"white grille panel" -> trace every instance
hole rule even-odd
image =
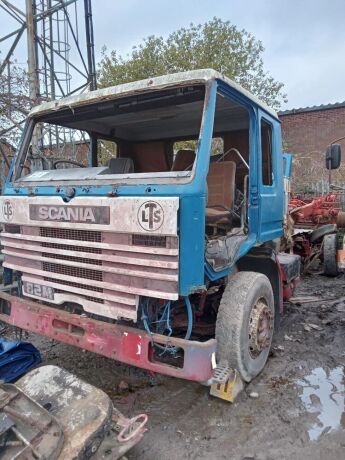
[[[135,238],[135,235],[80,229],[75,224],[73,229],[63,228],[20,226],[21,233],[3,232],[1,236],[5,257],[4,266],[22,272],[24,281],[40,284],[54,289],[54,300],[48,301],[59,304],[68,301],[78,303],[88,312],[113,318],[137,319],[138,295],[174,300],[178,298],[178,236],[159,236],[156,242],[154,234],[149,238]],[[25,294],[31,297],[40,298],[32,294]]]

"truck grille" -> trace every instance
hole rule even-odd
[[[47,262],[43,262],[43,269],[45,272],[62,274],[65,275],[77,278],[87,279],[88,280],[103,281],[102,272],[96,270],[81,268],[77,266],[77,265],[73,267],[67,266],[60,264]]]
[[[86,230],[78,230],[72,229],[58,228],[40,227],[40,236],[48,238],[52,238],[61,239],[85,241],[94,242],[101,242],[102,236],[102,232],[98,231]]]
[[[58,243],[48,243],[42,242],[42,247],[52,248],[59,249],[77,251],[81,251],[96,254],[101,254],[102,252],[101,248],[83,247],[72,245],[66,245]]]
[[[59,284],[67,286],[71,286],[79,288],[83,288],[85,287],[83,284],[60,280],[59,283]],[[90,286],[87,288],[91,291],[103,293],[103,289],[96,286]],[[55,281],[54,278],[46,277],[43,279],[49,282],[53,282]]]
[[[47,302],[59,304],[70,302],[79,303],[87,312],[112,318],[137,319],[138,296],[145,296],[173,300],[178,298],[178,236],[137,235],[71,228],[37,227],[22,225],[16,227],[16,232],[4,231],[1,235],[5,258],[4,266],[21,272],[23,281],[52,287],[54,291],[54,299]],[[31,297],[39,297],[23,293]]]

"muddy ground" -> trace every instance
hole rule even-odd
[[[341,276],[335,279],[318,276],[304,277],[295,296],[316,296],[323,299],[319,302],[298,304],[288,303],[281,321],[281,330],[275,339],[271,355],[264,372],[249,385],[233,405],[209,396],[208,389],[197,384],[160,376],[153,382],[147,373],[93,354],[29,334],[29,339],[40,349],[45,363],[56,364],[69,370],[108,393],[116,406],[127,416],[145,412],[149,417],[148,431],[141,443],[128,454],[129,459],[153,460],[198,459],[265,460],[340,460],[345,459],[345,296],[345,278]],[[121,381],[127,383],[130,389],[121,391],[118,386]],[[251,392],[258,392],[258,398],[249,397]]]

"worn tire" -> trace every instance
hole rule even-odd
[[[267,360],[272,340],[273,332],[272,328],[268,346],[262,350],[258,356],[254,358],[251,354],[250,349],[250,340],[249,336],[250,328],[249,324],[254,307],[258,301],[263,299],[269,308],[272,316],[271,325],[273,329],[274,319],[274,297],[272,287],[269,280],[265,275],[254,272],[247,272],[243,271],[235,274],[229,281],[224,291],[219,307],[216,324],[217,358],[218,363],[227,363],[230,367],[238,370],[243,380],[249,382],[263,370]]]
[[[336,233],[334,234],[326,235],[323,240],[323,256],[324,274],[328,276],[338,276],[337,255],[337,243],[338,237]]]
[[[331,234],[336,233],[337,229],[337,225],[335,224],[326,224],[312,231],[311,235],[310,236],[310,241],[313,243],[323,239],[327,234]]]

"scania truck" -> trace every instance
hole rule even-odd
[[[0,219],[3,224],[4,283],[1,289],[1,320],[24,329],[151,371],[195,381],[224,384],[233,370],[247,383],[262,371],[268,357],[274,330],[283,311],[283,298],[291,295],[299,275],[299,256],[279,254],[279,241],[284,233],[284,163],[279,119],[274,111],[233,81],[213,70],[206,69],[168,75],[120,85],[44,103],[31,111],[16,155],[12,163],[0,200]]]

